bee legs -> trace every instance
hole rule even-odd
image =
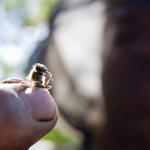
[[[46,87],[38,83],[36,83],[36,87],[43,88],[44,89]]]
[[[46,85],[50,82],[51,78],[44,83],[45,89],[51,89],[52,87],[53,86]]]
[[[50,76],[50,79],[47,80],[47,81],[44,83],[44,85],[38,82],[34,82],[33,85],[32,85],[33,87],[43,88],[44,89],[44,88],[48,90],[48,89],[51,89],[52,88],[52,86],[47,85],[49,83],[52,78],[52,75]],[[48,72],[49,73],[49,72]],[[48,75],[49,75],[49,74]]]
[[[45,89],[43,88],[47,89],[51,89],[52,87],[53,86],[44,85],[44,86],[38,83],[36,83],[36,87],[42,88]]]
[[[45,88],[46,89],[51,89],[53,87],[51,86],[46,85]]]
[[[44,87],[45,86],[49,83],[50,79],[48,80],[44,83]]]

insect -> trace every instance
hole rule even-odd
[[[52,88],[52,87],[47,85],[50,81],[51,79],[53,82],[53,78],[51,73],[50,73],[45,65],[40,63],[35,63],[37,64],[34,64],[30,72],[29,71],[29,75],[27,76],[25,81],[28,86],[31,87],[36,87],[48,89]],[[46,74],[47,75],[50,77],[45,83],[46,78]]]
[[[48,85],[48,84],[50,81],[51,79],[53,82],[53,78],[51,73],[50,73],[45,65],[40,63],[35,63],[37,64],[34,64],[28,76],[26,76],[25,81],[23,81],[20,79],[13,78],[9,78],[1,82],[1,84],[8,83],[6,84],[15,83],[21,83],[20,91],[25,89],[29,87],[33,88],[34,87],[42,88],[46,89],[50,89],[53,87]],[[46,75],[50,76],[49,77],[49,78],[46,82]]]

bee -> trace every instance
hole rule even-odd
[[[28,87],[35,87],[48,89],[52,88],[51,86],[47,85],[50,81],[51,79],[53,82],[53,78],[51,73],[50,73],[45,65],[40,63],[35,63],[37,64],[34,64],[30,72],[29,71],[29,75],[24,79],[26,79],[25,82],[26,83]],[[46,81],[45,82],[46,78],[46,76],[47,74],[50,78]]]
[[[48,84],[50,81],[51,79],[53,82],[53,78],[51,73],[50,73],[45,65],[40,63],[37,63],[33,65],[31,71],[30,71],[28,76],[26,76],[25,81],[23,81],[20,79],[13,78],[5,79],[5,80],[1,82],[1,84],[8,83],[6,84],[15,83],[21,83],[21,86],[20,91],[30,87],[31,88],[38,87],[36,88],[50,89],[53,87],[48,85]],[[46,75],[50,76],[49,77],[49,78],[46,82]]]

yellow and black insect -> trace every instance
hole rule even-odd
[[[35,63],[37,64],[34,64],[28,76],[26,76],[25,81],[20,80],[22,79],[11,78],[5,79],[5,80],[1,82],[1,84],[8,83],[6,84],[17,83],[21,83],[20,91],[22,90],[30,87],[31,88],[36,87],[41,88],[50,89],[53,87],[48,85],[47,85],[50,81],[51,79],[53,82],[53,78],[51,73],[50,73],[45,65],[40,63]],[[49,77],[49,78],[46,82],[46,75],[50,76]]]
[[[25,84],[26,82],[27,86],[32,87],[37,87],[42,88],[49,89],[52,87],[47,85],[50,81],[51,79],[53,82],[53,78],[51,73],[50,73],[45,65],[40,63],[35,63],[37,64],[34,64],[30,72],[29,71],[29,75],[26,77]],[[47,74],[50,78],[46,81],[45,82],[46,78],[46,76]]]

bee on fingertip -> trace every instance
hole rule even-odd
[[[50,73],[45,65],[40,63],[35,63],[37,64],[34,64],[30,72],[29,73],[29,74],[26,78],[25,83],[26,83],[28,87],[36,87],[41,88],[50,89],[53,87],[48,85],[47,85],[50,81],[51,79],[53,82],[53,78],[51,73]],[[49,78],[46,82],[46,75],[50,76],[49,77]]]
[[[53,82],[53,78],[51,73],[50,73],[45,65],[40,63],[37,63],[33,65],[31,70],[30,71],[28,77],[27,75],[24,82],[23,80],[16,78],[10,78],[6,79],[1,82],[0,83],[3,84],[21,83],[21,85],[19,89],[19,91],[26,90],[24,89],[31,87],[29,88],[33,88],[35,87],[40,88],[47,89],[47,90],[52,88],[53,87],[48,85],[51,79]],[[46,75],[50,76],[49,77],[49,78],[46,82]]]

